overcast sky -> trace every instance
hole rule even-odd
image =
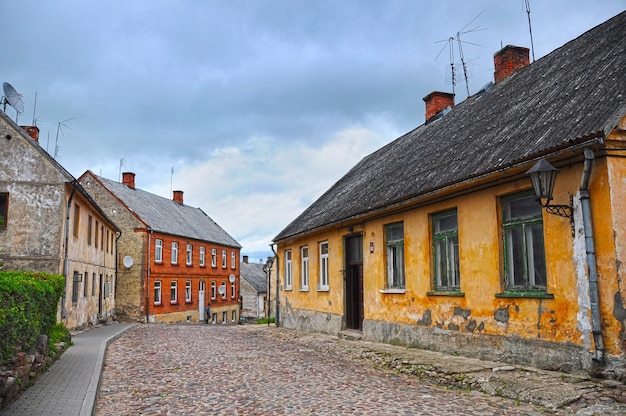
[[[363,157],[424,122],[424,96],[435,90],[452,92],[450,37],[455,38],[452,60],[457,71],[456,103],[468,97],[458,44],[459,32],[472,95],[493,78],[493,54],[506,44],[531,47],[525,0],[371,1],[367,0],[301,1],[134,0],[82,1],[2,0],[2,58],[0,62],[0,81],[11,83],[23,96],[26,111],[17,118],[20,125],[32,125],[34,119],[40,130],[40,143],[76,178],[88,169],[107,178],[120,180],[120,170],[136,173],[136,187],[170,198],[172,189],[184,191],[185,204],[201,208],[243,246],[242,253],[255,261],[270,254],[269,244],[276,235]],[[626,0],[530,1],[534,54],[536,60],[625,9]],[[6,113],[15,120],[16,112],[7,106]]]

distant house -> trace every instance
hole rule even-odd
[[[115,312],[116,252],[116,241],[121,231],[97,205],[76,179],[42,148],[38,141],[39,129],[35,126],[19,127],[4,112],[0,111],[0,215],[4,222],[0,230],[0,257],[5,269],[36,271],[64,275],[66,283],[65,296],[60,302],[58,319],[70,328],[80,327],[108,319]]]
[[[264,269],[266,263],[248,263],[248,256],[243,256],[240,273],[241,281],[241,293],[242,305],[241,314],[243,318],[251,320],[256,320],[264,318],[266,314],[267,275]]]
[[[626,11],[530,64],[528,49],[508,45],[494,55],[495,82],[456,106],[453,94],[437,92],[425,96],[427,122],[366,157],[275,237],[280,266],[279,324],[284,327],[335,334],[345,330],[361,331],[364,339],[567,371],[601,371],[607,376],[624,377],[626,369],[626,211]],[[558,168],[551,201],[546,195],[539,205],[527,171]]]
[[[130,172],[123,173],[122,183],[97,176],[89,170],[79,178],[79,182],[120,227],[123,233],[117,243],[122,265],[119,271],[117,293],[117,313],[147,322],[196,322],[204,320],[206,304],[211,303],[211,321],[215,323],[237,323],[239,319],[239,271],[240,245],[202,210],[183,204],[183,191],[174,191],[172,200],[135,188],[135,174]]]

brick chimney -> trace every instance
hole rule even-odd
[[[517,70],[530,64],[529,55],[529,49],[524,47],[520,47],[509,45],[507,45],[499,51],[494,54],[494,65],[495,69],[494,76],[495,83],[499,82],[515,72]]]
[[[179,190],[175,190],[174,192],[173,190],[173,200],[181,205],[183,205],[183,191]]]
[[[437,115],[448,107],[454,107],[454,94],[444,92],[434,91],[429,94],[423,98],[426,104],[426,113],[425,117],[427,123],[433,119]]]
[[[249,257],[246,255],[244,255],[243,258],[243,262],[247,264],[248,264]]]
[[[131,189],[135,189],[135,174],[131,172],[123,172],[122,175],[122,183],[126,185]]]
[[[32,138],[37,142],[38,142],[39,131],[40,131],[38,127],[36,126],[21,126],[22,129]]]

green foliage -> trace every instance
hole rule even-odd
[[[257,321],[257,324],[268,324],[268,318],[264,318]],[[272,316],[269,320],[269,323],[273,323],[275,322],[275,318],[273,317]]]
[[[18,350],[27,350],[34,345],[39,334],[50,334],[52,329],[56,327],[56,316],[58,302],[63,293],[64,287],[64,276],[35,272],[15,271],[0,272],[0,362],[4,364]]]

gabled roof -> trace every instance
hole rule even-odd
[[[548,153],[607,136],[626,112],[626,12],[623,12],[496,84],[487,92],[475,95],[457,105],[441,119],[419,127],[364,158],[289,225],[275,237],[274,241],[280,241],[405,201],[427,198],[427,194],[456,184],[503,170]]]
[[[266,274],[263,270],[264,264],[262,263],[247,263],[242,261],[240,264],[240,278],[246,280],[257,292],[262,293],[266,293]]]
[[[237,248],[241,248],[238,242],[233,238],[205,213],[199,208],[194,208],[154,194],[138,189],[132,189],[125,184],[97,176],[88,170],[88,173],[98,180],[112,194],[116,197],[148,227],[156,232],[190,238]]]

